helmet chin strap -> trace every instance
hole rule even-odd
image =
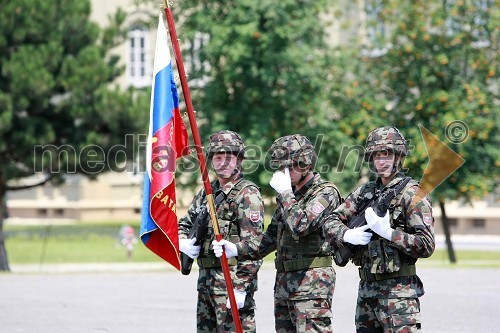
[[[237,174],[241,171],[240,168],[241,167],[236,167],[231,174],[231,177]]]
[[[369,163],[369,170],[375,174],[380,177],[380,174],[372,160]],[[391,172],[388,178],[392,177],[395,174],[399,171],[395,164],[392,166]]]
[[[395,174],[402,170],[402,163],[401,158],[402,160],[402,156],[398,154],[396,154],[392,170],[391,175]],[[397,164],[396,162],[397,159]]]
[[[300,183],[305,180],[305,179],[309,172],[305,173],[307,172],[303,172],[301,175],[301,178],[300,178],[298,183]]]
[[[394,164],[393,167],[392,167],[390,175],[387,177],[384,178],[388,178],[392,179],[392,177],[398,173],[398,169]]]
[[[394,165],[393,163],[393,166],[391,172],[391,176],[398,172],[398,168],[395,163]]]
[[[308,176],[311,171],[311,168],[308,166],[306,170],[302,172],[301,173],[301,177],[298,182],[299,183],[303,182],[307,176]]]
[[[401,163],[401,161],[398,161],[398,163],[393,163],[393,165],[391,171],[391,172],[389,177],[386,178],[390,178],[399,172],[401,168],[399,167]],[[376,168],[373,166],[373,167],[376,172]],[[372,166],[373,164],[373,162],[372,161]],[[378,172],[377,173],[378,175]]]

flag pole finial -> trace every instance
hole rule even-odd
[[[170,8],[173,4],[173,2],[168,0],[163,0],[163,4],[164,8]]]

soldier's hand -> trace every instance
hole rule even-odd
[[[383,217],[378,216],[374,210],[370,207],[365,210],[365,218],[370,229],[382,237],[390,241],[392,239],[392,235],[393,229],[391,229],[389,212],[387,210]]]
[[[213,249],[216,256],[217,257],[221,257],[224,249],[226,253],[226,257],[229,258],[238,256],[238,253],[237,248],[235,244],[229,241],[223,239],[220,241],[214,240],[212,243]]]
[[[271,187],[274,189],[280,194],[288,190],[292,191],[291,181],[289,171],[289,169],[285,167],[284,172],[278,171],[275,172],[270,182]]]
[[[201,247],[200,245],[194,245],[196,241],[196,237],[191,239],[179,239],[179,250],[189,256],[190,258],[195,259],[199,256],[200,251]]]
[[[343,239],[343,241],[354,245],[366,245],[370,241],[372,234],[372,233],[364,231],[369,228],[368,224],[360,227],[347,230],[344,234]]]
[[[238,309],[241,309],[244,305],[246,297],[246,292],[244,291],[240,291],[236,289],[234,289],[234,293],[237,306]],[[230,309],[231,309],[231,305],[230,303],[229,296],[226,303],[227,308]]]

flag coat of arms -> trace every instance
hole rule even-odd
[[[163,19],[160,14],[155,52],[150,112],[150,124],[147,143],[146,170],[144,185],[141,228],[140,232],[141,240],[150,250],[180,270],[180,266],[178,238],[178,228],[176,210],[175,175],[176,159],[187,153],[188,138],[186,128],[179,111],[179,100],[172,70],[172,66],[168,44],[167,33]]]

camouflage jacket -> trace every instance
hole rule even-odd
[[[263,224],[264,208],[261,196],[258,187],[251,183],[251,185],[245,186],[239,191],[234,199],[234,203],[230,205],[235,211],[235,215],[231,222],[235,224],[239,233],[238,238],[245,241],[249,241],[263,233]],[[262,264],[262,260],[238,260],[236,265],[230,265],[230,269],[234,288],[247,291],[253,291],[257,290],[257,274]],[[211,294],[226,294],[226,287],[223,272],[221,267],[214,268],[199,269],[198,285],[198,291]],[[188,208],[188,214],[179,220],[179,238],[186,238],[195,220],[200,206],[207,204],[206,194],[203,188],[196,195]],[[214,237],[210,222],[209,231],[206,242],[209,242],[211,248],[202,247],[199,258],[212,258],[218,261],[219,259],[215,258],[211,244]],[[224,238],[228,238],[229,226],[224,225],[223,206],[227,203],[223,202],[217,206],[217,212],[219,219],[219,226]],[[229,182],[222,189],[227,196],[243,179],[240,177],[233,182]],[[219,181],[212,182],[212,187],[214,191],[220,187]]]
[[[328,257],[332,255],[332,249],[323,232],[324,216],[339,205],[341,199],[337,189],[332,183],[322,180],[319,175],[315,174],[314,178],[299,190],[294,193],[287,191],[277,196],[277,207],[274,213],[270,224],[265,233],[251,241],[242,242],[237,245],[239,256],[249,258],[262,258],[276,249],[276,261],[283,262],[299,258]],[[277,271],[275,286],[275,298],[284,300],[324,298],[331,298],[334,290],[335,274],[334,268],[330,266],[288,271]],[[307,239],[310,236],[315,236],[315,249],[316,253],[312,254],[305,253],[301,254],[288,252],[284,244],[285,237],[295,239],[299,242],[303,239]]]
[[[430,199],[423,192],[416,181],[412,180],[406,186],[391,202],[389,208],[391,216],[391,225],[394,229],[391,241],[382,240],[389,247],[395,249],[402,264],[412,265],[420,258],[427,258],[433,253],[435,246],[432,210]],[[342,242],[343,236],[348,227],[346,226],[353,217],[359,214],[358,209],[377,192],[384,188],[379,179],[377,181],[368,183],[357,189],[346,198],[345,202],[336,209],[326,220],[325,229],[330,239],[338,244]],[[394,278],[372,282],[361,281],[359,291],[360,297],[417,297],[423,294],[423,286],[418,276]],[[357,246],[352,259],[353,263],[362,269],[374,272],[373,262],[370,262],[369,247],[372,242],[378,241],[378,235],[374,234],[370,243],[365,246]],[[385,188],[395,187],[404,177],[399,173]]]

